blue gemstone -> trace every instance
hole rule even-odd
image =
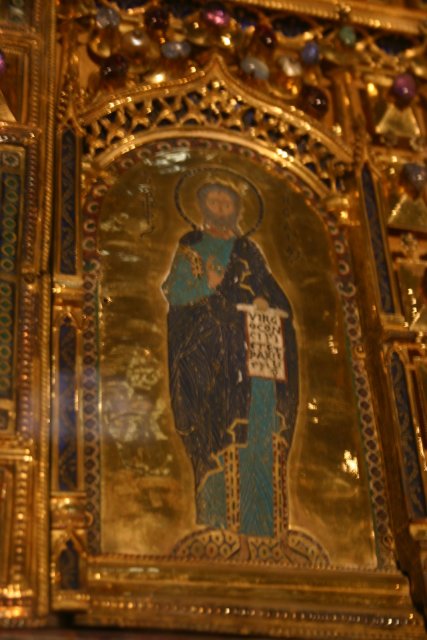
[[[300,53],[301,61],[307,66],[314,65],[318,63],[319,59],[319,47],[317,43],[312,41],[310,41],[305,44]]]
[[[174,59],[185,58],[189,56],[191,50],[191,46],[187,41],[179,42],[175,42],[171,41],[164,43],[161,47],[161,51],[163,56],[168,59]]]
[[[234,10],[233,15],[235,19],[240,25],[243,30],[244,30],[252,26],[256,26],[258,23],[258,17],[256,13],[252,11],[239,7]]]
[[[267,65],[261,60],[253,56],[247,55],[242,61],[240,66],[244,72],[260,80],[267,80],[269,76],[269,69]]]
[[[311,30],[311,27],[310,23],[296,16],[288,16],[286,17],[278,18],[273,21],[273,27],[275,30],[280,32],[287,37],[293,38],[303,34]]]

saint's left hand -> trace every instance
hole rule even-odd
[[[253,304],[255,308],[259,311],[266,311],[269,307],[268,301],[261,297],[258,297],[254,299]]]

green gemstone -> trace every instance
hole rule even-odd
[[[355,30],[350,26],[343,26],[339,32],[339,38],[344,45],[350,47],[354,47],[356,43],[357,39]]]

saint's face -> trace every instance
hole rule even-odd
[[[231,195],[221,189],[211,189],[206,195],[205,200],[205,204],[211,215],[215,219],[221,224],[226,223],[230,218],[235,216],[235,204]]]

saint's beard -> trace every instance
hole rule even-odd
[[[225,218],[220,218],[215,214],[210,211],[206,208],[203,213],[203,218],[204,226],[215,229],[219,231],[232,231],[236,236],[238,233],[238,219],[239,215],[237,212],[231,214]]]

